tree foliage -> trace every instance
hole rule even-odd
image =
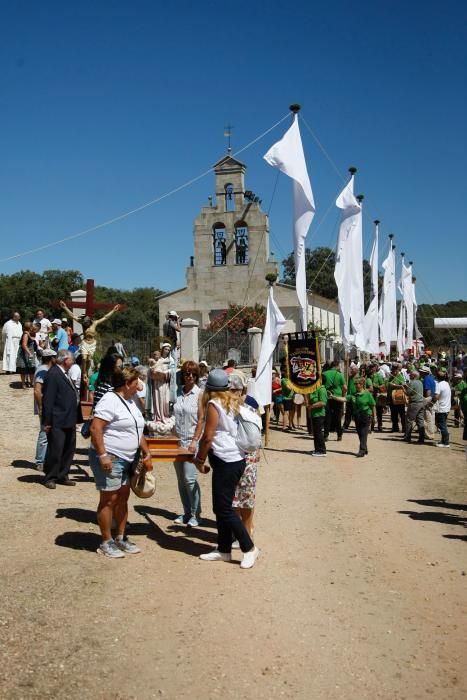
[[[263,328],[266,320],[266,310],[264,306],[257,304],[253,307],[246,307],[244,308],[240,305],[231,304],[229,308],[218,314],[208,326],[208,330],[218,330],[224,327],[233,332],[246,332],[249,328],[254,327]]]
[[[436,352],[440,350],[448,350],[451,343],[460,345],[465,348],[467,344],[460,339],[467,336],[467,329],[440,329],[434,328],[434,318],[463,318],[467,317],[467,301],[463,300],[457,301],[450,301],[444,304],[423,304],[419,305],[417,313],[417,323],[420,331],[423,337],[426,348],[430,348]]]
[[[305,261],[307,288],[313,293],[337,301],[338,292],[334,277],[334,272],[336,261],[335,251],[328,247],[318,247],[312,250],[308,248],[305,249]],[[282,282],[295,286],[295,273],[294,254],[290,253],[288,257],[282,261],[284,276]],[[363,262],[363,273],[365,306],[367,309],[371,296],[371,268],[369,262],[365,259]],[[380,288],[382,283],[382,277],[380,277]]]
[[[46,317],[51,319],[57,316],[62,317],[63,313],[58,304],[59,299],[69,300],[71,291],[85,288],[86,283],[82,274],[78,271],[48,270],[41,274],[26,270],[10,275],[0,275],[0,307],[2,324],[10,318],[12,311],[18,311],[23,321],[33,319],[38,308],[43,308]],[[114,304],[123,302],[127,307],[125,311],[114,315],[104,330],[128,338],[150,334],[157,335],[159,322],[158,305],[156,298],[163,292],[155,287],[137,288],[131,291],[106,287],[95,286],[95,301]],[[96,316],[102,316],[106,311],[97,311]]]

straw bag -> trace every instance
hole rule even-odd
[[[138,452],[133,463],[133,474],[130,481],[130,485],[133,492],[138,498],[148,498],[154,495],[156,488],[156,479],[154,471],[147,471],[143,464],[141,451]]]

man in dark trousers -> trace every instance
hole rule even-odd
[[[57,354],[56,363],[47,373],[44,380],[42,408],[42,429],[47,435],[47,452],[44,464],[44,484],[47,488],[56,489],[56,483],[73,487],[76,483],[68,477],[75,450],[76,440],[76,425],[78,418],[78,397],[75,386],[68,376],[68,371],[74,361],[73,353],[67,350],[59,350]]]

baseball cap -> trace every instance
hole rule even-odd
[[[61,320],[56,318],[56,319],[53,320],[52,323],[53,324],[61,326],[62,325],[62,321]]]
[[[54,350],[46,348],[42,352],[42,357],[45,358],[51,357],[55,357],[57,354]]]

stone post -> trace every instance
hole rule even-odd
[[[181,323],[180,346],[180,357],[186,360],[191,360],[199,363],[199,348],[198,337],[199,323],[196,319],[184,318]]]
[[[86,290],[74,290],[70,295],[73,303],[72,310],[74,314],[78,317],[85,314],[86,304]],[[81,324],[80,324],[73,320],[73,332],[75,333],[82,334],[83,330]]]
[[[250,360],[251,364],[257,364],[259,358],[261,346],[262,338],[262,330],[257,327],[248,328],[250,351]]]

